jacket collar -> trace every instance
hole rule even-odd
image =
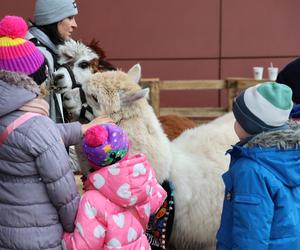
[[[248,147],[248,148],[257,147],[266,148],[275,147],[279,149],[283,149],[300,148],[300,123],[299,123],[291,121],[283,128],[279,129],[270,130],[266,132],[263,132],[257,135],[247,138],[242,142],[241,146]]]
[[[38,96],[40,92],[37,84],[29,77],[25,75],[12,72],[4,71],[0,71],[0,117],[4,116],[14,111],[19,109],[21,107],[26,103],[32,100]]]
[[[32,78],[24,74],[15,72],[12,72],[4,70],[0,70],[0,80],[1,80],[10,85],[15,85],[15,86],[24,88],[38,95],[40,94],[40,90],[38,85],[36,84]]]
[[[39,41],[45,46],[51,50],[54,54],[58,55],[58,51],[57,48],[45,33],[38,28],[34,26],[33,26],[31,27],[30,27],[29,31],[33,37],[35,37]]]

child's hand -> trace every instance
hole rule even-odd
[[[90,122],[86,124],[82,124],[82,130],[83,136],[87,130],[91,127],[97,124],[114,123],[114,122],[111,118],[107,117],[100,116],[98,117],[97,117]]]

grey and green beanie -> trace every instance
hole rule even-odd
[[[292,97],[292,90],[286,85],[273,82],[265,82],[248,88],[244,91],[234,100],[233,107],[233,112],[237,121],[246,132],[251,135],[257,134],[261,132],[285,126],[289,118],[290,112],[293,106]]]

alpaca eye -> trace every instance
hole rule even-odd
[[[85,61],[81,62],[77,65],[81,68],[84,69],[85,69],[89,67],[90,66],[89,62]]]

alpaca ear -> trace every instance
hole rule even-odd
[[[146,89],[141,89],[135,92],[126,92],[120,93],[120,96],[121,106],[124,105],[128,105],[140,99],[144,98],[148,98],[149,90],[148,88],[144,88]]]
[[[67,48],[63,47],[62,47],[60,48],[59,49],[59,53],[61,58],[65,58],[63,59],[67,62],[73,59],[73,55]]]
[[[131,68],[129,69],[128,73],[129,77],[133,80],[134,83],[138,84],[141,78],[141,68],[140,64],[137,64],[135,65]]]

